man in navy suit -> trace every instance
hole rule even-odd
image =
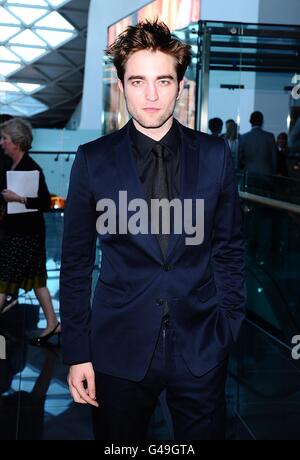
[[[60,293],[64,361],[70,365],[68,380],[71,393],[76,402],[93,406],[95,438],[108,440],[145,439],[150,418],[162,391],[166,389],[166,400],[173,420],[174,439],[224,439],[226,371],[229,351],[238,335],[245,309],[244,254],[239,201],[230,151],[225,141],[184,127],[173,118],[174,108],[183,88],[183,77],[191,58],[190,47],[171,35],[166,25],[157,21],[146,21],[125,30],[107,50],[117,69],[120,89],[124,96],[131,119],[121,130],[79,147],[72,170],[65,214]],[[91,306],[91,276],[93,268],[97,233],[100,240],[102,255],[101,269]]]

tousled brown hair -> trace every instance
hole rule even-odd
[[[154,21],[145,20],[140,22],[135,26],[130,26],[117,37],[114,43],[105,50],[107,56],[109,56],[115,65],[119,79],[124,82],[125,67],[128,60],[135,52],[143,50],[160,51],[174,57],[176,61],[176,72],[179,83],[183,78],[186,70],[191,61],[191,46],[182,42],[174,35],[170,31],[166,24],[155,19]]]

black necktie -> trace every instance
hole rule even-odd
[[[152,198],[161,200],[160,199],[164,198],[169,199],[168,182],[167,177],[167,173],[166,162],[164,158],[164,147],[160,144],[156,144],[152,150],[155,159],[155,163],[153,183]],[[167,252],[168,246],[169,234],[162,234],[162,223],[160,218],[160,223],[159,227],[160,231],[158,235],[157,235],[161,250],[165,258]]]

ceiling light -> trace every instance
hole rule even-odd
[[[45,54],[47,52],[46,48],[39,48],[20,46],[11,46],[10,48],[28,64],[34,61],[38,58]]]
[[[36,33],[46,41],[50,46],[55,47],[56,47],[67,41],[74,36],[76,36],[71,32],[66,32],[41,29],[36,29]]]
[[[27,6],[44,6],[48,7],[48,3],[44,0],[7,0],[7,4],[15,4],[19,5],[19,4]]]
[[[45,46],[45,42],[39,37],[29,29],[27,29],[22,32],[11,39],[8,43],[11,44],[27,45],[36,46]]]
[[[0,42],[4,42],[10,38],[22,29],[20,27],[12,26],[5,26],[1,25],[0,28]]]
[[[1,6],[0,7],[0,23],[3,24],[20,24],[20,20],[11,14],[10,14],[8,10]]]
[[[20,58],[10,51],[10,50],[3,46],[0,46],[0,61],[18,62],[20,62]],[[1,62],[0,64],[0,70],[1,68]]]
[[[0,91],[7,92],[20,92],[20,89],[18,88],[13,84],[9,82],[0,82]]]
[[[0,76],[2,76],[6,77],[20,69],[22,66],[21,64],[15,63],[0,62]]]
[[[41,112],[42,112],[48,109],[48,108],[49,107],[44,104],[29,96],[27,96],[20,99],[15,103],[11,104],[12,108],[19,111],[25,115],[29,117]]]
[[[64,4],[68,2],[70,0],[47,0],[49,4],[53,7],[57,8],[62,6]]]
[[[44,87],[43,85],[30,83],[16,83],[16,86],[20,88],[25,92],[28,94],[31,94],[36,91]]]
[[[54,11],[49,14],[37,22],[36,21],[35,27],[44,28],[57,29],[73,31],[74,27],[57,12],[55,11]]]
[[[33,24],[36,21],[48,13],[47,9],[38,8],[40,9],[35,8],[31,8],[19,6],[12,6],[8,8],[13,14],[20,18],[23,23],[27,25]]]

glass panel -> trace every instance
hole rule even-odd
[[[201,22],[200,33],[201,79],[207,81],[207,87],[202,89],[198,124],[204,131],[208,131],[208,120],[214,117],[220,117],[223,122],[230,118],[237,122],[239,126],[239,132],[243,134],[251,129],[249,121],[250,114],[255,110],[262,111],[265,120],[264,129],[272,133],[276,136],[280,133],[287,132],[287,125],[297,104],[291,95],[291,83],[293,76],[299,72],[299,63],[297,57],[300,46],[300,28],[295,26],[278,26],[212,22]],[[206,98],[208,102],[207,112],[203,109]],[[227,131],[223,124],[223,135]],[[202,61],[208,56],[206,63]]]
[[[300,213],[284,211],[250,201],[246,201],[244,205],[248,208],[245,217],[245,226],[247,245],[247,270],[248,292],[248,304],[249,314],[271,333],[290,346],[292,336],[298,334],[300,329],[299,292],[300,267],[299,263],[300,251]]]
[[[24,95],[20,93],[15,93],[1,92],[0,90],[0,98],[1,106],[0,106],[2,110],[1,113],[5,113],[5,111],[3,111],[3,107],[2,104],[10,104],[10,103],[19,99]]]
[[[47,53],[47,49],[43,48],[24,47],[20,46],[11,46],[11,49],[16,53],[27,63],[28,63],[32,62],[46,53]]]
[[[47,2],[44,0],[7,0],[6,4],[17,4],[29,6],[48,6]]]
[[[4,46],[0,46],[0,60],[14,62],[20,62],[20,58],[10,51],[5,47]]]
[[[47,0],[47,1],[51,6],[56,8],[60,7],[64,4],[68,3],[71,0]]]
[[[47,13],[47,10],[43,9],[28,8],[24,7],[12,6],[8,8],[10,11],[21,19],[21,21],[27,25],[29,25],[36,21],[36,20],[40,18],[45,14]]]
[[[47,49],[37,48],[29,47],[31,48],[12,46],[14,47],[10,47],[27,63],[29,63],[34,61],[42,56],[46,53],[47,53]]]
[[[54,11],[39,21],[34,25],[37,27],[44,27],[52,29],[73,30],[74,30],[74,27],[67,21],[58,13],[58,12]]]
[[[20,31],[20,27],[15,27],[11,26],[11,27],[1,25],[0,30],[0,41],[3,42],[4,42],[14,35],[18,32]]]
[[[4,7],[0,7],[0,23],[3,24],[20,24],[20,20],[19,20],[14,16],[7,11]]]
[[[1,82],[0,80],[0,91],[7,92],[20,92],[19,88],[18,88],[13,84],[9,82]]]
[[[74,37],[75,37],[75,33],[67,32],[62,32],[52,31],[48,30],[36,29],[37,34],[41,36],[50,46],[55,47],[56,47],[69,40]]]
[[[30,45],[33,46],[45,46],[45,42],[38,37],[35,33],[28,29],[26,29],[15,37],[10,40],[9,43],[10,44]]]
[[[0,75],[7,76],[8,76],[13,73],[20,69],[22,67],[21,64],[7,63],[1,62],[0,71]]]
[[[244,325],[238,346],[235,374],[237,385],[237,397],[234,412],[234,426],[235,430],[234,439],[243,440],[299,440],[299,432],[298,421],[300,416],[299,395],[300,381],[299,362],[292,358],[290,348],[273,339],[261,329],[247,321]]]
[[[238,181],[244,216],[244,224],[247,253],[246,259],[248,292],[248,303],[249,317],[253,319],[265,329],[290,346],[292,336],[296,334],[300,327],[299,294],[299,283],[300,267],[299,263],[300,249],[300,181],[293,178],[238,173]]]
[[[32,116],[36,114],[40,113],[48,109],[48,107],[44,104],[31,97],[27,96],[29,97],[24,97],[21,99],[16,103],[12,104],[12,108],[19,111],[24,115],[28,116]]]
[[[19,87],[25,92],[29,94],[34,92],[43,88],[43,85],[28,83],[17,83],[18,88]]]
[[[20,116],[24,114],[12,107],[12,105],[3,104],[3,106],[1,103],[0,108],[0,113],[3,114],[7,114],[13,116]]]
[[[244,190],[249,193],[274,199],[294,204],[300,205],[300,183],[299,179],[280,176],[267,176],[250,173],[246,173],[244,179]],[[292,160],[288,162],[288,168],[291,168],[293,164]]]

